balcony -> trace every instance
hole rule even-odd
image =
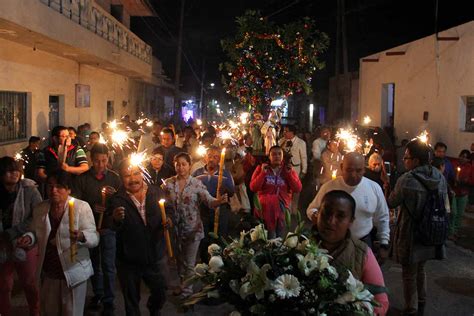
[[[143,41],[92,0],[1,0],[0,5],[0,37],[26,45],[86,64],[137,79],[150,80],[152,69],[152,48]]]

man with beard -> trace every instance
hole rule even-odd
[[[166,195],[161,188],[153,186],[147,186],[144,181],[142,172],[139,167],[131,165],[128,159],[122,161],[119,167],[119,171],[123,186],[119,190],[110,200],[107,206],[107,211],[110,226],[116,231],[116,259],[117,273],[124,298],[126,315],[140,315],[139,303],[140,299],[140,284],[143,279],[150,292],[147,306],[152,316],[159,315],[166,299],[165,293],[166,287],[163,275],[160,271],[159,261],[163,257],[165,245],[161,213],[157,202]]]

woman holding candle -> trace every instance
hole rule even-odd
[[[184,286],[183,281],[192,275],[200,242],[204,236],[204,230],[200,215],[199,204],[202,202],[206,203],[209,207],[214,208],[227,201],[227,194],[221,196],[217,199],[212,197],[202,182],[190,175],[191,163],[190,155],[186,153],[181,153],[175,156],[175,167],[177,175],[165,181],[165,188],[169,196],[168,200],[174,202],[175,210],[173,219],[177,228],[177,241],[180,252],[178,256],[178,270],[182,283],[180,293],[182,297],[186,297],[192,294],[192,286]]]
[[[472,175],[473,171],[472,163],[470,159],[470,151],[466,149],[460,152],[458,160],[454,167],[455,167],[455,182],[453,188],[455,195],[452,200],[451,211],[451,223],[449,231],[449,239],[453,240],[457,240],[459,236],[458,232],[461,225],[464,212],[468,201],[469,187],[474,185],[474,180]]]
[[[322,185],[327,182],[331,180],[336,178],[339,173],[340,175],[340,168],[342,161],[342,156],[339,150],[337,141],[333,139],[327,141],[326,149],[321,153],[322,170],[316,170],[320,176],[320,184]]]
[[[87,281],[93,273],[92,265],[89,256],[89,249],[98,246],[99,238],[91,208],[87,202],[76,199],[71,202],[70,193],[70,175],[62,171],[49,173],[47,180],[49,199],[37,205],[33,212],[32,232],[26,234],[19,239],[17,245],[26,248],[37,243],[39,252],[37,276],[42,289],[40,293],[42,315],[83,315],[87,288]],[[73,220],[69,220],[70,215],[74,215]],[[75,247],[76,251],[72,252]]]

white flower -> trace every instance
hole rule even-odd
[[[290,248],[296,248],[298,244],[298,236],[293,234],[294,233],[289,232],[287,235],[286,239],[284,243],[284,245]],[[294,236],[291,236],[292,235]]]
[[[258,225],[250,231],[251,241],[255,241],[260,239],[265,240],[267,239],[267,230],[265,230],[263,224],[260,224]]]
[[[313,254],[312,253],[308,253],[305,257],[300,254],[296,254],[297,257],[299,262],[298,263],[298,268],[299,268],[301,272],[303,272],[305,276],[308,276],[312,271],[318,267],[318,263],[315,259]]]
[[[222,267],[224,266],[224,263],[221,256],[212,256],[209,262],[209,267],[210,267],[209,271],[212,272],[220,272]]]
[[[214,243],[209,246],[208,247],[208,252],[210,256],[212,256],[219,255],[221,251],[221,247],[218,245]]]
[[[197,264],[194,269],[195,273],[200,276],[202,276],[208,272],[209,266],[207,264],[203,263],[199,264]]]
[[[279,298],[283,299],[293,297],[298,297],[300,293],[300,289],[301,289],[299,281],[295,276],[288,274],[281,275],[273,282],[272,287],[275,292]]]
[[[304,239],[303,241],[298,244],[297,249],[298,250],[302,252],[306,252],[307,248],[310,243],[308,239]]]

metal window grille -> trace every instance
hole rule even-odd
[[[26,139],[27,135],[27,93],[4,91],[0,91],[0,143],[17,141]]]
[[[467,95],[465,105],[466,103],[466,114],[465,131],[468,132],[474,132],[474,96],[468,96]]]

